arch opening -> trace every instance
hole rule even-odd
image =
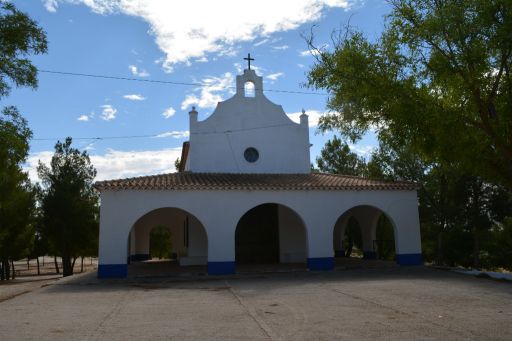
[[[247,97],[255,97],[255,84],[251,81],[247,81],[244,85],[244,96]]]
[[[305,226],[300,216],[293,210],[283,205],[274,203],[266,203],[255,207],[246,212],[240,219],[235,230],[235,261],[237,265],[248,265],[263,264],[267,265],[278,264],[300,264],[305,267],[307,256],[307,238]]]
[[[395,234],[396,230],[395,225],[388,215],[380,209],[369,205],[359,205],[351,208],[342,214],[338,219],[334,227],[333,234],[333,244],[335,257],[339,259],[357,258],[386,260],[387,261],[395,259],[395,247],[396,241]]]
[[[128,263],[132,263],[132,268],[145,274],[160,274],[171,271],[183,271],[183,267],[191,267],[195,266],[206,267],[208,255],[208,240],[206,231],[203,225],[195,216],[184,210],[178,208],[166,207],[153,210],[140,217],[134,224],[129,234],[128,247]]]

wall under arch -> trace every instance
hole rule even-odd
[[[235,250],[234,231],[241,216],[251,208],[263,203],[273,202],[285,205],[299,214],[306,230],[308,268],[312,270],[332,269],[334,265],[333,230],[337,220],[342,213],[355,206],[366,205],[375,207],[387,213],[395,225],[395,236],[397,260],[402,265],[421,264],[421,241],[416,191],[382,191],[374,190],[348,191],[324,191],[312,190],[308,191],[238,190],[184,190],[180,191],[164,190],[126,190],[101,192],[99,267],[98,275],[109,277],[126,277],[127,243],[129,232],[136,220],[146,213],[161,207],[175,207],[185,210],[196,217],[203,225],[208,237],[208,270],[210,274],[234,273]]]

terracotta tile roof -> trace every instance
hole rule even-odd
[[[419,188],[418,184],[410,182],[394,182],[375,180],[351,176],[319,173],[303,174],[248,174],[226,173],[203,173],[181,172],[113,180],[95,182],[95,186],[99,191],[112,190],[116,191],[121,190],[328,190],[415,190]]]

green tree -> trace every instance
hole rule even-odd
[[[379,135],[384,132],[403,144],[407,143],[424,160],[430,163],[457,164],[468,173],[482,178],[487,182],[503,184],[512,189],[512,80],[510,72],[512,59],[512,2],[505,0],[389,0],[391,8],[383,34],[377,41],[371,42],[360,33],[349,28],[334,45],[331,50],[319,50],[316,63],[308,73],[307,86],[324,89],[329,92],[328,107],[332,113],[322,118],[319,125],[322,130],[338,129],[344,136],[356,141],[371,127],[376,128]],[[314,48],[312,36],[307,42]]]
[[[28,127],[27,122],[19,113],[15,107],[5,107],[2,112],[0,119],[0,274],[2,279],[9,279],[10,275],[9,262],[27,256],[30,252],[31,244],[34,238],[34,231],[32,220],[34,213],[34,193],[27,176],[23,171],[21,165],[25,161],[28,154],[29,144],[32,133]],[[37,70],[26,57],[31,54],[41,54],[47,52],[47,44],[45,32],[31,19],[24,13],[20,12],[10,2],[0,1],[0,99],[8,95],[11,89],[11,84],[18,86],[28,86],[33,88],[37,87]]]
[[[322,149],[320,155],[316,160],[318,169],[322,172],[347,175],[361,176],[365,174],[366,170],[366,164],[364,158],[359,157],[357,154],[351,151],[347,143],[342,142],[340,139],[334,136],[332,140],[327,141],[325,145]]]
[[[11,89],[9,81],[18,87],[20,86],[37,87],[37,69],[26,57],[31,54],[43,54],[47,52],[47,41],[45,32],[26,14],[17,10],[15,6],[8,2],[0,2],[0,98],[8,95]]]
[[[0,274],[2,279],[9,279],[10,273],[9,260],[15,260],[29,255],[34,233],[32,221],[34,206],[34,194],[26,173],[24,173],[21,166],[28,154],[29,146],[28,142],[32,135],[31,131],[28,127],[27,122],[14,107],[7,107],[2,112],[0,118],[0,263],[1,270]]]
[[[57,142],[50,166],[39,163],[37,170],[42,183],[41,206],[43,217],[44,232],[48,239],[50,246],[54,247],[62,258],[63,270],[63,276],[73,275],[74,264],[78,256],[84,255],[84,252],[97,243],[98,235],[98,196],[93,187],[93,182],[96,175],[96,171],[91,163],[87,151],[81,152],[77,149],[71,147],[72,139],[68,137],[64,143]]]
[[[488,251],[491,249],[494,251],[489,253],[489,262],[492,266],[504,268],[508,270],[512,270],[512,217],[508,217],[501,222],[495,225],[491,231],[490,239],[486,247]]]
[[[171,233],[168,228],[162,225],[158,225],[150,231],[150,254],[152,258],[156,257],[160,259],[167,258],[171,258],[172,248],[172,244]]]

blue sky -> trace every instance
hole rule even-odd
[[[211,114],[217,102],[230,97],[235,78],[247,65],[243,58],[249,53],[256,59],[252,64],[260,76],[264,77],[264,90],[312,91],[301,87],[314,60],[300,34],[308,34],[313,26],[318,45],[332,46],[330,34],[349,22],[372,39],[378,37],[384,25],[384,15],[390,10],[384,0],[305,0],[240,2],[236,1],[90,0],[15,0],[14,5],[34,18],[46,32],[49,42],[48,54],[31,58],[40,70],[56,71],[186,83],[204,83],[205,87],[83,77],[45,73],[39,73],[39,89],[14,89],[9,97],[2,99],[2,105],[16,105],[27,119],[34,134],[26,167],[34,180],[37,161],[49,162],[55,142],[68,136],[75,138],[74,146],[88,151],[98,171],[98,180],[174,171],[174,161],[180,154],[182,143],[188,139],[188,112],[194,104],[201,120]],[[304,108],[314,123],[325,110],[326,95],[295,94],[266,91],[266,97],[282,106],[292,118]],[[312,163],[331,134],[320,135],[312,123],[310,134]],[[370,134],[352,148],[363,155],[376,145],[376,139]],[[141,135],[158,137],[124,138]],[[99,139],[94,137],[124,137]]]

